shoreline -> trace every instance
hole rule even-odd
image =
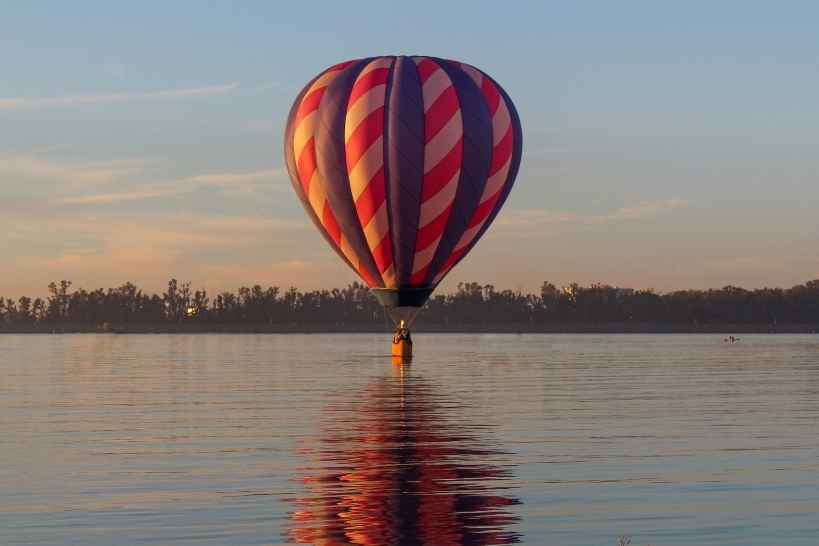
[[[415,333],[490,334],[738,334],[814,334],[819,332],[819,324],[786,324],[782,325],[713,323],[696,325],[688,324],[646,323],[610,323],[488,324],[464,324],[458,325],[426,324],[422,322],[411,329]],[[303,324],[299,323],[281,324],[206,324],[185,322],[173,324],[129,324],[121,325],[53,324],[20,325],[0,327],[0,335],[5,334],[329,334],[392,333],[392,327],[384,324]]]

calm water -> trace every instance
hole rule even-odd
[[[632,535],[635,545],[818,546],[819,535],[819,336],[747,336],[732,346],[715,336],[470,336],[416,335],[416,358],[409,368],[394,367],[385,353],[389,335],[155,336],[0,336],[0,545],[64,545],[433,544],[613,545],[620,534]]]

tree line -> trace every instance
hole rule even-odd
[[[751,325],[819,325],[819,279],[786,289],[768,288],[749,290],[732,286],[708,290],[685,290],[659,294],[651,290],[626,290],[600,284],[585,286],[574,284],[561,288],[544,281],[539,293],[527,293],[471,282],[459,284],[453,293],[433,295],[424,308],[421,323],[428,328],[513,325],[524,330],[566,324],[663,324],[695,326],[713,324]],[[66,280],[50,283],[48,298],[0,298],[0,330],[47,330],[67,324],[82,330],[133,325],[182,325],[186,326],[249,325],[343,326],[349,328],[370,328],[386,324],[384,311],[365,285],[354,283],[344,288],[305,291],[258,286],[244,287],[210,296],[205,290],[193,289],[190,283],[171,279],[162,294],[145,292],[130,282],[116,288],[89,290],[72,290],[72,283]]]

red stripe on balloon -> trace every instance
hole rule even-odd
[[[371,276],[363,266],[359,265],[358,273],[364,280],[366,284],[370,287],[374,287],[378,285],[377,281]]]
[[[297,112],[294,124],[295,127],[309,114],[318,109],[322,98],[326,90],[326,86],[315,90],[305,97],[302,101]]]
[[[508,161],[512,154],[513,148],[513,137],[511,122],[506,132],[502,138],[495,146],[493,150],[492,161],[489,176],[491,177],[501,169]]]
[[[459,104],[456,92],[454,86],[449,86],[433,103],[426,111],[425,116],[425,143],[429,143],[434,137],[446,124],[459,109]]]
[[[383,165],[370,181],[364,191],[359,197],[355,203],[360,222],[362,226],[366,226],[380,207],[385,202],[385,194],[386,188]]]
[[[366,117],[356,128],[351,135],[346,145],[346,158],[348,171],[351,171],[362,156],[378,138],[382,136],[384,127],[384,108],[382,105]]]
[[[427,80],[439,67],[436,63],[429,59],[424,58],[416,63],[421,85],[423,85]]]
[[[429,223],[418,230],[416,244],[416,253],[421,251],[440,238],[452,208],[450,204],[445,210]]]
[[[379,243],[372,251],[373,257],[379,272],[383,274],[392,264],[392,252],[390,234],[388,231]]]
[[[479,205],[475,210],[472,217],[469,222],[467,229],[471,228],[481,223],[491,212],[501,194],[502,186],[493,196],[481,203]]]
[[[461,137],[456,144],[442,159],[439,163],[424,175],[421,197],[423,203],[435,195],[450,181],[460,168],[463,153],[463,140]]]
[[[317,167],[315,154],[314,139],[311,137],[298,160],[297,167],[299,174],[301,184],[305,194],[309,194],[310,181]]]
[[[390,68],[378,68],[370,71],[360,77],[355,83],[352,89],[348,102],[349,105],[353,105],[358,98],[374,87],[378,85],[386,84],[389,76]]]
[[[327,69],[327,71],[337,71],[342,70],[345,68],[358,61],[358,59],[354,59],[352,60],[344,61],[336,64]]]
[[[425,266],[425,267],[410,276],[410,285],[421,285],[424,281],[429,270],[429,266]]]
[[[501,100],[500,94],[495,86],[488,77],[484,77],[482,81],[481,90],[484,96],[492,116],[494,115],[498,108]]]
[[[335,216],[329,204],[325,203],[322,216],[322,223],[330,236],[337,245],[341,246],[341,238],[342,236],[341,229]]]

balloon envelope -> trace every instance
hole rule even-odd
[[[337,254],[371,287],[386,307],[422,306],[436,285],[467,254],[491,224],[511,190],[521,160],[522,134],[519,117],[507,93],[489,76],[468,64],[431,57],[382,56],[344,62],[326,69],[306,85],[292,105],[285,131],[285,158],[293,187],[313,222]]]

